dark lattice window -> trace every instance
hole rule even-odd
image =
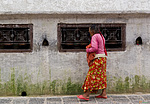
[[[88,31],[89,31],[89,26],[93,24],[69,24],[61,23],[59,24],[58,25],[58,45],[59,51],[85,51],[85,47],[90,43],[90,35]],[[106,42],[106,49],[109,51],[120,51],[125,50],[125,32],[126,24],[94,24],[96,25],[100,28],[99,29],[105,38]]]
[[[100,30],[104,37],[106,41],[105,45],[106,45],[107,50],[112,51],[121,51],[125,50],[125,33],[126,25],[124,24],[102,24],[104,25],[100,25]]]
[[[33,38],[32,40],[33,36],[33,32],[32,34],[33,29],[33,25],[31,24],[0,24],[0,52],[27,52],[32,51],[32,47],[33,43],[32,44]]]

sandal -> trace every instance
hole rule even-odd
[[[107,99],[107,95],[106,97],[99,95],[94,97],[99,98]]]
[[[88,101],[90,99],[88,98],[83,97],[83,95],[78,95],[80,96],[76,96],[80,99],[82,99]]]

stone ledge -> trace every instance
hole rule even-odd
[[[140,11],[136,10],[138,11],[18,11],[14,12],[10,11],[0,11],[0,15],[5,15],[20,14],[150,14],[150,13],[149,9],[148,11]]]

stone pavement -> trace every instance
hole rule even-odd
[[[137,94],[129,95],[119,95],[113,94],[115,95],[108,95],[108,98],[106,99],[101,99],[93,97],[96,95],[91,95],[89,101],[80,100],[75,96],[53,96],[31,97],[0,97],[0,104],[150,104],[150,94],[141,94],[135,95]]]

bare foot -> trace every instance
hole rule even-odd
[[[83,94],[82,96],[89,99],[89,95]]]
[[[106,94],[100,94],[100,96],[104,97],[108,97],[107,96]]]

